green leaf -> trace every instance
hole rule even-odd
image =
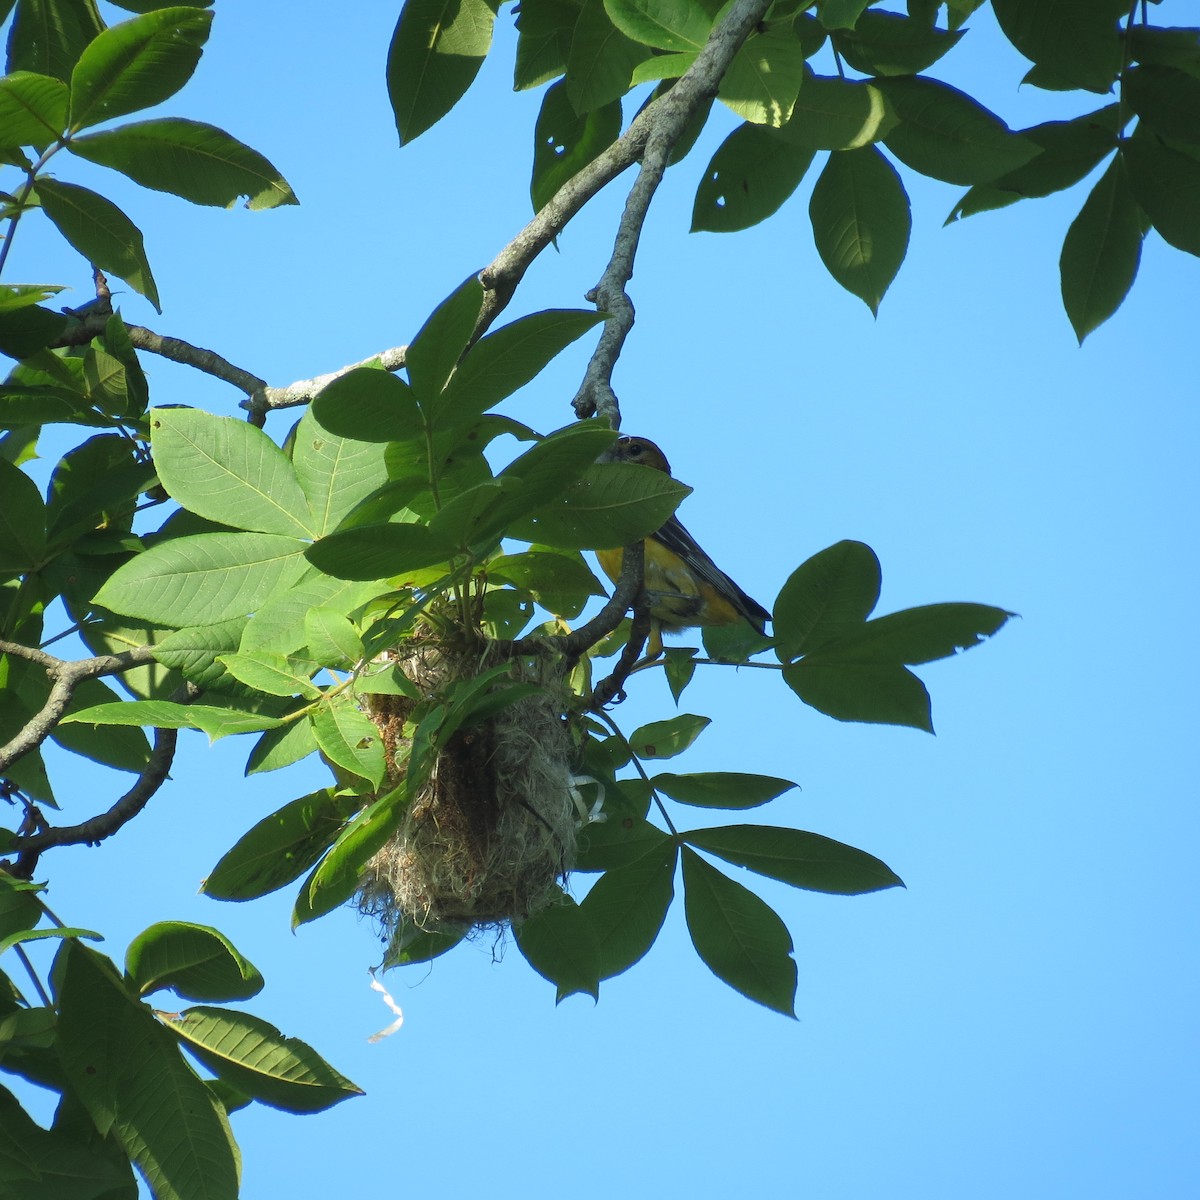
[[[791,117],[805,74],[805,47],[793,32],[790,22],[779,25],[769,25],[761,32],[752,33],[737,52],[719,86],[718,98],[744,120],[756,124],[780,127]]]
[[[933,734],[929,697],[922,681],[901,665],[837,661],[826,662],[811,656],[783,668],[784,681],[806,704],[838,720],[910,726]]]
[[[9,37],[8,52],[8,67],[10,71],[33,71],[67,81],[82,52],[105,27],[100,17],[94,0],[77,0],[68,4],[60,0],[20,0]]]
[[[1025,164],[987,184],[971,188],[951,213],[950,220],[1010,204],[1021,198],[1045,196],[1072,186],[1089,174],[1102,159],[1116,148],[1119,105],[1111,105],[1070,121],[1047,122],[1022,131],[1022,135],[1041,147],[1042,152]]]
[[[1174,247],[1194,255],[1200,255],[1200,161],[1143,137],[1136,137],[1124,142],[1121,148],[1133,196],[1163,238]]]
[[[338,840],[301,886],[294,908],[292,919],[293,928],[319,918],[347,901],[357,890],[361,874],[368,861],[393,835],[406,810],[408,795],[407,783],[403,783],[382,796],[367,808],[339,835]],[[413,775],[410,759],[409,778]]]
[[[665,720],[650,722],[639,727],[627,738],[634,754],[643,759],[666,759],[674,757],[688,748],[711,722],[711,718],[689,714],[679,714]]]
[[[334,435],[369,442],[412,441],[423,432],[422,417],[411,388],[403,381],[380,369],[359,367],[351,370],[331,381],[314,398],[311,411],[320,425]]]
[[[663,772],[653,776],[651,781],[655,789],[680,802],[701,807],[735,809],[748,809],[764,804],[798,786],[792,782],[778,777],[732,772],[704,772],[681,775]]]
[[[376,596],[381,589],[377,582],[349,582],[323,574],[307,578],[275,596],[259,607],[245,628],[239,649],[247,653],[267,652],[289,656],[307,646],[306,615],[310,608],[327,607],[346,615],[352,614]]]
[[[436,929],[426,930],[419,928],[402,917],[396,932],[389,942],[382,965],[385,969],[428,962],[446,953],[460,943],[469,931],[470,926],[458,927],[447,924]]]
[[[84,50],[71,75],[70,127],[76,130],[161,103],[177,92],[190,78],[198,62],[212,22],[212,14],[202,9],[177,7],[145,14],[101,32]]]
[[[920,664],[947,657],[977,645],[997,632],[1013,614],[991,606],[969,603],[943,603],[911,608],[883,616],[849,629],[833,641],[824,641],[810,657],[819,656],[822,661]]]
[[[832,152],[815,186],[810,201],[810,213],[817,250],[834,279],[868,305],[874,315],[906,255],[911,225],[908,197],[895,169],[874,146],[866,146],[856,150]]]
[[[663,655],[664,672],[674,700],[678,704],[683,691],[691,681],[697,664],[695,660],[697,649],[690,647],[672,647],[664,650]]]
[[[103,1146],[93,1147],[71,1137],[47,1130],[36,1124],[7,1090],[0,1088],[0,1183],[6,1200],[114,1200],[135,1195],[136,1187],[129,1164],[118,1151],[116,1156],[105,1153]]]
[[[298,1039],[283,1036],[276,1027],[248,1013],[201,1005],[167,1018],[167,1026],[198,1059],[225,1080],[262,1103],[294,1113],[321,1112],[348,1098],[362,1094],[362,1090],[330,1066],[312,1047]]]
[[[96,594],[95,603],[110,610],[170,627],[214,624],[258,610],[272,594],[293,584],[303,569],[307,544],[296,539],[272,534],[232,532],[195,535],[159,543],[119,568]]]
[[[845,29],[853,29],[863,12],[873,0],[822,0],[817,9],[817,14],[822,25],[828,30]]]
[[[582,871],[606,871],[632,864],[648,854],[664,851],[672,843],[667,834],[646,820],[644,814],[649,801],[649,789],[638,779],[606,784],[602,820],[587,822],[580,831],[575,868]]]
[[[22,933],[37,927],[45,910],[37,897],[38,885],[17,880],[5,871],[0,877],[0,938],[6,938],[15,933]]]
[[[60,723],[50,735],[55,743],[72,752],[115,769],[137,774],[144,770],[150,758],[151,747],[141,728],[90,727],[84,724],[68,725]],[[82,681],[76,688],[72,700],[72,710],[107,702],[120,702],[116,692],[98,679]]]
[[[521,953],[537,973],[557,986],[557,1003],[575,993],[588,994],[595,1000],[599,997],[599,948],[594,927],[572,898],[564,894],[559,902],[544,909],[522,922],[513,924],[514,937]]]
[[[659,529],[691,489],[660,471],[635,465],[604,463],[588,468],[583,477],[557,500],[514,523],[508,535],[521,540],[567,549],[611,548],[628,544]]]
[[[56,78],[31,72],[16,71],[0,79],[0,144],[6,147],[32,146],[45,147],[59,136],[65,127],[68,91],[64,83]]]
[[[339,530],[320,539],[307,549],[306,556],[311,563],[326,574],[349,580],[373,580],[394,576],[401,577],[408,573],[446,562],[454,555],[458,547],[451,539],[439,538],[424,525],[412,523],[377,523]]]
[[[578,553],[535,549],[521,553],[501,556],[487,563],[488,577],[507,580],[530,594],[538,604],[550,612],[568,619],[578,617],[588,597],[606,594],[599,582]]]
[[[348,619],[337,610],[320,607],[308,610],[305,615],[305,628],[309,655],[315,661],[326,667],[352,667],[363,659],[365,652],[361,637]]]
[[[333,842],[360,802],[358,798],[336,796],[331,789],[323,789],[295,799],[257,823],[224,855],[201,885],[201,891],[217,900],[244,901],[261,897],[293,881],[315,864]],[[301,727],[311,728],[306,721]]]
[[[773,617],[777,656],[785,663],[838,638],[862,625],[877,603],[881,584],[880,563],[871,548],[860,542],[845,540],[814,555],[792,573],[777,597]]]
[[[737,825],[690,831],[681,835],[684,841],[734,864],[802,889],[831,894],[857,895],[903,885],[903,881],[881,861],[868,853],[820,835],[789,828],[755,825]]]
[[[246,776],[277,770],[301,760],[318,749],[310,721],[298,720],[264,732],[255,745],[248,758],[245,770]]]
[[[519,34],[514,71],[514,89],[521,90],[539,86],[565,73],[573,34],[581,6],[581,0],[527,0],[516,10],[516,26]]]
[[[651,57],[652,51],[628,37],[614,26],[605,8],[604,0],[583,0],[573,33],[567,58],[566,85],[569,98],[576,112],[582,114],[607,105],[623,96],[630,89],[634,71],[638,64]]]
[[[747,228],[771,216],[795,191],[813,159],[814,151],[781,138],[774,129],[744,122],[723,142],[708,165],[697,191],[692,212],[691,231],[727,232]]]
[[[215,522],[250,531],[304,538],[313,536],[312,521],[292,463],[267,435],[247,421],[187,408],[155,408],[150,417],[155,464],[160,481],[174,499],[190,511]]]
[[[1122,93],[1145,124],[1161,136],[1194,145],[1200,145],[1200,131],[1197,127],[1197,119],[1200,114],[1200,78],[1171,66],[1137,66],[1122,76]]]
[[[0,954],[19,944],[48,939],[84,939],[102,941],[103,937],[99,933],[78,927],[57,926],[52,928],[15,932],[0,940]]]
[[[496,482],[504,488],[504,496],[491,515],[490,532],[499,532],[517,519],[553,501],[577,481],[615,440],[613,431],[595,422],[575,422],[543,438],[502,471]],[[436,527],[436,517],[430,527]]]
[[[188,680],[201,687],[226,692],[241,690],[218,656],[237,651],[245,623],[244,619],[237,618],[214,625],[186,627],[168,634],[154,645],[155,658],[164,665],[179,672]]]
[[[481,67],[491,45],[493,26],[500,0],[405,0],[390,46],[386,72],[388,91],[401,144],[406,144],[440,120],[465,93]]]
[[[44,212],[68,242],[93,265],[119,276],[150,301],[157,311],[161,312],[158,293],[145,253],[141,232],[119,208],[103,197],[83,187],[40,178],[36,189]]]
[[[685,53],[665,53],[654,56],[640,63],[634,68],[632,80],[634,86],[650,82],[667,81],[679,78],[694,64],[697,55],[694,51]],[[670,162],[680,161],[673,150]]]
[[[883,138],[896,126],[897,118],[885,95],[879,88],[868,82],[812,75],[806,68],[805,79],[790,118],[779,130],[779,136],[795,144],[815,150],[841,150],[856,149]]]
[[[418,404],[423,407],[434,405],[463,354],[474,332],[483,305],[484,289],[477,276],[472,275],[439,304],[406,349],[405,365]]]
[[[547,310],[523,317],[484,337],[473,346],[438,399],[434,411],[434,425],[439,428],[462,427],[527,384],[560,352],[604,319],[600,314],[579,310]]]
[[[173,1038],[123,986],[108,961],[77,942],[67,942],[56,965],[60,1008],[58,1047],[63,1069],[102,1137],[112,1131],[143,1174],[158,1200],[237,1200],[238,1174],[232,1142],[207,1088],[183,1060]]]
[[[706,43],[713,24],[712,16],[698,0],[604,0],[605,10],[617,29],[633,40],[644,45],[668,51],[698,51]]]
[[[1098,93],[1108,92],[1117,76],[1121,63],[1121,46],[1117,26],[1118,15],[1127,11],[1128,5],[1110,0],[993,0],[993,10],[1004,34],[1020,52],[1040,66],[1047,68],[1076,86]]]
[[[100,704],[64,716],[62,724],[77,722],[95,725],[122,725],[161,728],[198,728],[209,734],[212,740],[244,732],[256,732],[279,726],[279,719],[259,713],[210,705],[189,705],[163,700],[149,699]]]
[[[1119,308],[1135,279],[1140,262],[1143,239],[1142,214],[1130,190],[1123,156],[1117,156],[1095,185],[1067,233],[1060,258],[1061,287],[1064,307],[1080,343]]]
[[[246,1000],[260,992],[265,983],[257,969],[240,954],[224,934],[209,926],[176,921],[154,923],[132,941],[126,952],[125,969],[141,996],[166,988],[185,999],[208,1001]]]
[[[1039,147],[1027,138],[1012,132],[1002,120],[967,95],[943,83],[922,77],[898,77],[878,80],[900,120],[884,140],[888,149],[910,168],[937,180],[966,185],[986,183],[1025,164],[1038,153]]]
[[[381,784],[385,770],[385,755],[379,731],[370,719],[346,697],[340,697],[316,708],[310,716],[318,746],[330,760],[352,774],[368,781],[376,788]]]
[[[289,697],[298,695],[311,700],[322,695],[321,689],[311,682],[309,674],[282,656],[259,653],[255,655],[235,653],[219,655],[219,660],[234,678],[252,689],[272,696]]]
[[[1139,63],[1173,67],[1183,70],[1196,77],[1200,77],[1200,28],[1162,28],[1136,23],[1132,28],[1126,30],[1125,39],[1132,58]]]
[[[0,574],[21,574],[41,565],[46,551],[46,510],[38,487],[28,475],[5,459],[0,459]]]
[[[33,284],[0,284],[0,313],[8,314],[37,304],[44,300],[49,299],[67,290],[64,286]],[[5,82],[0,78],[0,83]]]
[[[938,28],[919,19],[890,12],[871,10],[863,13],[852,30],[835,32],[832,40],[838,51],[854,69],[865,74],[880,76],[910,75],[925,70],[953,48],[965,31],[953,32]]]
[[[250,210],[262,210],[299,203],[288,182],[266,158],[216,126],[174,117],[127,124],[115,129],[74,138],[67,144],[72,154],[121,172],[140,185],[178,196],[195,204],[232,208],[243,196]]]
[[[691,938],[699,956],[716,976],[747,997],[784,1015],[793,1016],[797,978],[791,937],[781,919],[764,901],[705,862],[686,846],[682,852],[685,914]]]
[[[605,872],[597,881],[579,906],[592,928],[598,947],[598,977],[604,979],[620,974],[641,959],[648,951],[659,933],[674,894],[673,879],[677,852],[673,842],[665,839],[660,846],[631,863]]]
[[[561,186],[573,177],[613,143],[620,136],[622,119],[620,101],[615,100],[583,115],[577,115],[568,97],[565,84],[558,82],[546,91],[535,126],[533,166],[530,189],[533,211],[538,212],[550,201]]]

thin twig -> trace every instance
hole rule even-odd
[[[269,387],[264,385],[241,404],[250,414],[249,420],[255,421],[255,417],[277,409],[297,406],[309,403],[321,390],[336,379],[358,368],[379,365],[386,371],[395,372],[405,365],[407,346],[398,346],[383,351],[367,359],[345,366],[338,370],[289,384],[285,387]]]
[[[76,688],[86,680],[121,672],[154,660],[151,646],[143,646],[111,655],[101,655],[88,659],[73,661],[59,659],[39,649],[0,639],[0,653],[24,659],[44,668],[53,681],[49,695],[42,707],[9,742],[0,747],[0,771],[40,745],[57,725],[69,706]]]
[[[549,649],[563,654],[568,672],[583,652],[614,632],[642,590],[644,562],[643,543],[639,541],[624,548],[622,571],[613,594],[597,614],[582,626],[568,634],[560,636],[529,636],[511,641],[498,640],[487,644],[492,652],[513,657],[534,654],[544,654]]]
[[[600,682],[594,689],[588,703],[588,708],[593,711],[601,711],[610,703],[624,699],[624,684],[641,658],[651,627],[651,620],[649,599],[644,590],[639,592],[634,601],[634,615],[629,636],[618,661],[610,675]]]
[[[30,836],[14,838],[11,846],[18,854],[10,873],[21,878],[31,878],[41,853],[54,846],[81,844],[94,845],[112,835],[141,812],[145,805],[167,779],[176,749],[178,729],[156,729],[154,745],[146,765],[131,788],[105,812],[76,825],[50,828]],[[199,689],[189,686],[173,697],[175,701],[185,703],[199,695]]]
[[[631,280],[640,237],[652,200],[666,170],[673,149],[699,106],[713,95],[738,50],[765,14],[770,0],[735,0],[723,22],[715,29],[691,68],[643,116],[653,114],[637,179],[629,194],[615,239],[612,256],[597,286],[585,297],[609,316],[572,405],[579,419],[598,415],[616,429],[620,424],[619,405],[611,383],[612,372],[635,319],[634,306],[624,287]]]

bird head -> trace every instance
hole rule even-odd
[[[645,438],[634,436],[622,436],[600,457],[599,462],[629,463],[650,467],[670,475],[670,466],[661,449],[653,442]]]

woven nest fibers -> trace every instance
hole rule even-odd
[[[381,920],[392,950],[402,930],[487,925],[528,917],[559,895],[558,881],[574,861],[576,816],[571,787],[571,743],[563,713],[566,693],[561,683],[539,679],[537,669],[513,665],[512,680],[541,683],[538,691],[500,710],[495,716],[454,732],[439,753],[426,781],[419,785],[399,830],[363,869],[357,900],[360,910]],[[472,678],[486,668],[482,657],[455,655],[430,641],[392,652],[390,657],[427,697],[436,695],[455,680]],[[381,731],[387,751],[390,787],[401,781],[408,760],[403,724],[414,703],[401,697],[371,697],[370,715]]]

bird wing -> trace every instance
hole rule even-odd
[[[653,536],[668,549],[685,561],[699,579],[709,584],[731,603],[736,610],[761,632],[763,623],[771,619],[771,614],[741,588],[717,566],[676,517],[672,516]]]

